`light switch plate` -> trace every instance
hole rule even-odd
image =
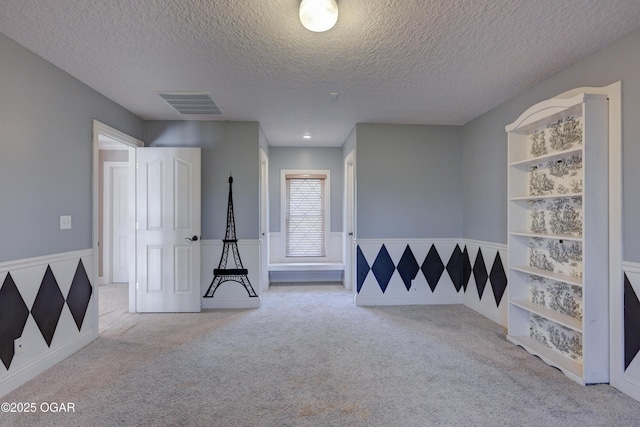
[[[64,216],[60,216],[60,229],[70,229],[72,228],[71,223],[71,216],[69,215],[62,215]]]
[[[22,337],[19,337],[14,340],[14,354],[17,355],[22,354],[24,351],[24,345]]]

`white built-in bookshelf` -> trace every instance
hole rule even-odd
[[[506,127],[508,135],[508,332],[507,339],[562,371],[580,384],[609,382],[608,220],[608,101],[605,95],[584,93],[570,98],[554,98],[537,104],[526,111],[512,124]]]

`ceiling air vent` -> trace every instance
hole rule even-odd
[[[168,92],[159,94],[164,100],[181,114],[186,115],[208,115],[213,114],[218,115],[222,114],[222,110],[215,102],[212,97],[211,93],[203,92]]]

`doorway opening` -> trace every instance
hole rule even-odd
[[[94,270],[94,283],[98,283],[98,323],[100,332],[110,327],[119,314],[135,311],[135,175],[136,147],[143,146],[142,142],[94,120],[93,127],[93,243],[95,257]]]

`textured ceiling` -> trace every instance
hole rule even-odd
[[[259,121],[271,146],[341,146],[357,122],[429,124],[463,124],[623,36],[640,27],[640,1],[631,0],[338,0],[340,14],[336,28],[321,34],[305,30],[297,19],[299,0],[0,0],[0,31],[144,119],[181,120],[190,119]],[[160,98],[157,93],[177,91],[211,92],[225,114],[219,116],[181,116]],[[311,140],[302,140],[304,132],[312,135]],[[337,100],[331,100],[331,92],[338,92]]]

